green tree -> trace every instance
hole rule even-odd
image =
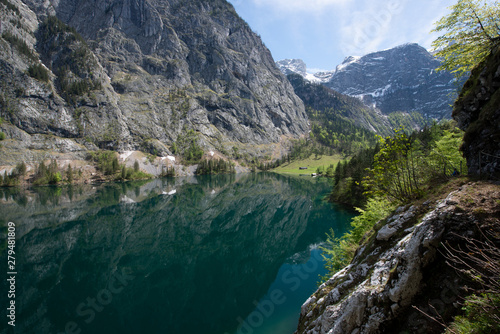
[[[121,174],[121,179],[124,180],[127,178],[127,173],[126,166],[124,165],[122,165]]]
[[[396,131],[393,137],[380,138],[381,148],[379,152],[375,155],[373,167],[364,181],[369,193],[373,196],[386,196],[394,201],[407,200],[411,200],[419,197],[422,193],[422,187],[426,180],[422,174],[426,172],[424,166],[426,162],[422,153],[420,141],[411,139],[402,129]]]
[[[439,51],[435,54],[443,59],[442,65],[439,69],[453,72],[460,76],[469,71],[486,58],[494,47],[500,44],[500,27],[499,23],[500,13],[500,5],[498,1],[490,2],[482,0],[459,0],[456,4],[450,7],[451,13],[437,21],[435,27],[432,32],[445,33],[436,39],[432,45],[434,49]]]
[[[69,164],[66,172],[66,179],[68,183],[72,183],[74,178],[73,177],[73,171],[71,165],[72,164]]]
[[[451,175],[455,170],[462,173],[467,174],[466,160],[462,155],[460,151],[460,147],[463,141],[463,133],[458,128],[453,130],[444,130],[442,135],[434,144],[428,157],[429,163],[434,170],[434,174],[443,172],[447,176]]]
[[[101,171],[106,175],[113,175],[119,171],[120,167],[118,159],[115,152],[109,151],[98,151],[96,152],[91,152],[91,153],[88,159],[93,161],[97,163],[97,168]]]
[[[33,184],[36,185],[57,184],[62,181],[62,177],[60,172],[58,170],[57,160],[52,160],[48,167],[46,166],[42,160],[39,164],[35,174]]]
[[[35,65],[31,65],[28,69],[28,74],[32,77],[40,81],[47,82],[48,82],[50,78],[49,71],[41,64],[33,64]]]
[[[112,174],[116,173],[120,168],[118,159],[115,155],[112,160],[111,168],[112,170]]]
[[[48,168],[48,175],[47,173],[48,183],[51,184],[57,184],[62,181],[62,178],[60,173],[58,170],[58,168],[57,161],[53,159],[50,164]]]
[[[198,142],[198,133],[192,129],[188,130],[186,126],[183,129],[182,133],[178,136],[177,140],[172,148],[173,151],[175,147],[175,154],[182,155],[186,163],[197,163],[202,157],[204,153]]]
[[[6,136],[6,134],[0,131],[0,141],[5,140]],[[0,125],[4,124],[3,123],[3,119],[4,118],[0,117]]]
[[[15,170],[15,174],[19,176],[24,176],[26,174],[27,168],[26,164],[23,162],[21,162],[17,164]]]

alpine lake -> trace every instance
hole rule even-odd
[[[0,221],[2,225],[0,256],[4,269],[7,262],[7,234],[9,221],[15,226],[15,298],[8,297],[9,283],[4,277],[0,299],[4,315],[11,302],[15,300],[15,327],[8,325],[5,315],[0,326],[0,333],[75,334],[145,333],[152,334],[292,334],[296,329],[301,306],[318,287],[319,276],[326,273],[319,246],[326,240],[326,233],[333,229],[336,236],[342,236],[355,213],[325,200],[332,187],[327,179],[260,173],[160,179],[139,182],[23,189],[0,189]],[[6,268],[2,274],[8,278]]]

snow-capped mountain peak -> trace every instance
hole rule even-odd
[[[436,68],[440,66],[440,61],[420,45],[413,43],[407,43],[391,49],[371,53],[361,57],[357,56],[346,57],[342,63],[336,67],[335,71],[322,72],[308,75],[305,63],[301,60],[296,62],[301,64],[300,71],[282,63],[278,62],[278,66],[285,74],[292,73],[300,74],[309,81],[318,82],[341,93],[359,98],[369,106],[378,108],[385,114],[400,111],[408,112],[417,111],[428,118],[440,119],[451,117],[451,105],[453,101],[453,94],[457,92],[460,87],[453,75],[445,71],[437,72]]]
[[[357,56],[350,56],[346,57],[342,63],[343,64],[337,65],[335,72],[335,73],[343,70],[349,66],[355,63],[361,59],[361,57]]]
[[[307,69],[306,65],[304,61],[300,59],[286,59],[277,62],[277,65],[282,72],[286,75],[294,73],[302,76],[305,77],[307,73]]]
[[[331,78],[332,72],[327,71],[323,71],[312,73],[306,69],[307,67],[304,61],[300,59],[287,59],[276,62],[278,67],[285,75],[294,74],[299,74],[307,80],[312,82],[321,83],[325,83]]]

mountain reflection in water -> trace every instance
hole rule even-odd
[[[199,333],[212,334],[233,333],[256,308],[256,301],[263,299],[270,290],[290,266],[307,261],[312,245],[322,242],[331,227],[338,236],[344,232],[353,214],[322,200],[330,189],[329,183],[318,179],[288,177],[272,174],[247,174],[165,179],[136,183],[117,183],[94,186],[55,188],[45,187],[25,192],[18,190],[1,190],[0,215],[3,220],[15,222],[17,229],[16,258],[17,264],[16,333]],[[312,277],[312,282],[297,285],[306,295],[313,292],[318,277]],[[294,302],[293,311],[298,319],[301,301],[287,296],[287,302]],[[7,305],[6,296],[2,296],[2,305]],[[272,321],[270,313],[265,320]]]

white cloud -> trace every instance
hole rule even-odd
[[[428,49],[436,35],[429,33],[435,21],[447,13],[447,7],[454,4],[457,0],[422,0],[418,1],[404,0],[229,0],[237,9],[249,15],[246,18],[253,28],[260,34],[277,59],[292,58],[302,58],[310,67],[333,68],[347,56],[361,56],[371,52],[387,49],[408,42],[416,42]]]
[[[449,14],[449,9],[444,7],[437,7],[434,2],[432,5],[428,6],[427,10],[427,14],[425,16],[426,19],[422,21],[419,25],[421,27],[420,31],[415,31],[413,39],[417,41],[421,45],[426,48],[430,49],[432,42],[441,34],[436,32],[432,33],[431,31],[435,28],[435,23],[444,16]]]
[[[398,31],[394,29],[394,23],[403,11],[407,0],[372,1],[363,1],[362,5],[357,7],[362,9],[354,11],[349,14],[342,17],[340,36],[341,36],[340,47],[345,56],[352,55],[363,55],[380,49],[383,42],[387,40],[387,37],[397,35]]]
[[[271,9],[282,12],[321,12],[325,10],[325,8],[344,4],[350,1],[348,0],[250,0],[258,6],[271,8]]]
[[[436,38],[436,34],[429,34],[433,27],[434,22],[447,13],[447,7],[456,0],[428,0],[417,2],[406,0],[356,0],[356,8],[352,7],[341,18],[341,26],[339,30],[340,48],[344,56],[356,55],[360,56],[372,52],[393,47],[408,42],[416,42],[428,49],[432,41]]]

